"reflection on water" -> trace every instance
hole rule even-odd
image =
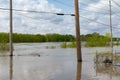
[[[76,56],[76,49],[67,48],[65,49],[58,48],[52,49],[46,49],[41,47],[45,45],[47,44],[44,44],[25,44],[21,43],[23,44],[15,44],[14,49],[15,47],[14,54],[16,56],[11,57],[7,56],[0,56],[0,80],[120,80],[120,66],[118,65],[111,65],[99,64],[95,64],[93,60],[96,50],[99,52],[102,51],[109,51],[109,48],[82,48],[82,52],[83,62],[81,63],[77,63]],[[53,43],[48,44],[48,42],[47,45],[53,45]],[[120,47],[118,45],[117,49],[119,50]],[[39,56],[33,56],[35,55],[41,55]],[[55,42],[54,46],[56,44]],[[58,44],[57,45],[58,47]]]
[[[13,76],[13,57],[10,57],[10,80],[12,80]]]
[[[83,63],[79,62],[77,64],[77,73],[76,80],[81,80],[81,76],[82,68],[82,64]]]
[[[119,77],[120,79],[120,66],[118,65],[107,64],[99,63],[100,64],[95,64],[96,76],[101,75],[107,75],[109,79],[110,80],[119,80],[117,79],[113,79]]]

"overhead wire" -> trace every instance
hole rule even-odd
[[[35,18],[28,16],[16,13],[15,14],[23,16],[27,18],[34,19],[35,21]],[[90,21],[94,21],[94,20],[88,18],[84,16],[79,16]],[[95,22],[96,23],[107,26],[110,26],[107,24],[103,23],[95,21]],[[75,24],[73,23],[69,23],[70,24]],[[68,24],[68,23],[67,23],[67,24]]]
[[[27,15],[28,16],[18,13],[14,13],[14,14],[25,17],[26,18],[28,18],[36,21],[38,22],[42,21],[43,20],[47,21],[46,20],[48,21],[48,19],[40,19],[42,18],[38,19],[37,17],[37,19]],[[70,23],[64,23],[67,24],[72,24]],[[39,19],[40,21],[38,21]],[[44,21],[44,23],[45,23],[45,22]],[[73,22],[73,24],[74,24],[74,23]]]
[[[14,11],[23,12],[36,13],[45,13],[58,15],[68,15],[75,16],[73,14],[69,14],[59,13],[51,12],[39,11],[27,10],[16,9],[12,9]],[[0,10],[11,10],[7,8],[6,8],[0,8]]]
[[[120,6],[120,4],[119,4],[114,0],[111,1],[114,2],[119,8]]]
[[[96,23],[101,24],[106,26],[110,26],[107,24],[103,23],[93,20],[83,16],[79,16],[90,21],[94,21]]]
[[[58,2],[58,3],[68,7],[74,8],[74,6],[69,4],[67,4],[61,1],[55,0],[54,1]],[[80,8],[82,12],[83,11],[88,11],[98,13],[105,14],[109,14],[107,13],[100,12],[96,11],[92,11],[87,9]],[[92,7],[95,8],[97,7]],[[99,7],[99,9],[100,9],[100,8]],[[80,11],[80,10],[79,9],[79,11]],[[105,9],[105,11],[106,11],[106,10]],[[108,11],[108,10],[107,9],[107,11]]]
[[[13,11],[28,12],[33,13],[46,13],[51,14],[64,15],[70,15],[74,16],[74,14],[66,14],[60,13],[48,12],[38,11],[26,10],[13,9]],[[101,24],[106,26],[110,26],[109,25],[104,23],[98,22],[95,23]],[[93,20],[83,16],[79,16],[81,17],[91,21],[93,21]],[[60,2],[64,5],[71,7],[73,6],[71,5],[66,5],[64,2],[64,4],[60,1],[58,2]],[[8,10],[10,9],[4,8],[0,8],[2,10]],[[27,17],[33,19],[32,17],[26,16],[24,15],[24,17]],[[53,1],[57,1],[59,0],[55,0]],[[21,15],[21,14],[17,14],[20,15]],[[22,16],[23,16],[23,15],[22,15]]]
[[[119,5],[116,1],[112,0],[111,1],[117,6],[111,5],[114,9],[120,10],[120,8],[116,7]],[[120,11],[116,12],[119,13],[120,13]]]
[[[20,14],[16,13],[15,14],[23,16],[27,18],[34,19],[35,19],[35,18],[28,16],[24,15],[19,13]],[[94,21],[94,20],[91,19],[84,16],[79,16],[90,21]],[[103,23],[95,21],[95,22],[96,23],[101,24],[106,26],[110,26],[107,24]]]

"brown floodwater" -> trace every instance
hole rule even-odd
[[[120,66],[118,65],[102,64],[95,64],[94,62],[94,58],[96,51],[99,52],[110,51],[110,48],[108,47],[102,47],[90,48],[82,47],[82,52],[83,62],[81,63],[77,63],[76,58],[76,49],[74,48],[68,48],[64,49],[60,48],[60,43],[16,43],[18,44],[14,44],[14,55],[16,55],[12,57],[6,56],[10,53],[8,52],[0,52],[0,80],[120,80]],[[115,52],[119,52],[119,50],[120,46],[115,46],[114,49]],[[54,46],[56,48],[54,48],[50,46]]]

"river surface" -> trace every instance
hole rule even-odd
[[[120,80],[120,67],[119,65],[115,66],[100,64],[95,64],[94,61],[94,57],[96,52],[99,52],[110,51],[110,48],[108,47],[98,47],[90,48],[82,47],[82,54],[83,62],[81,63],[77,63],[76,54],[76,49],[74,48],[64,48],[66,49],[60,48],[60,43],[15,43],[14,46],[14,56],[12,57],[6,56],[9,55],[9,52],[0,52],[0,80]],[[120,52],[120,46],[114,46],[114,52]]]

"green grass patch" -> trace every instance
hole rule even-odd
[[[0,51],[9,51],[10,49],[9,48],[9,44],[7,43],[2,42],[1,44],[0,42]]]
[[[60,44],[61,48],[76,48],[76,43],[74,42],[66,43],[68,42],[63,42],[62,44],[61,42],[61,46]]]
[[[74,42],[72,42],[68,44],[67,47],[72,48],[76,48],[76,43]]]
[[[45,46],[46,49],[55,49],[57,47],[55,46]]]
[[[111,55],[113,53],[111,52],[101,52],[97,53],[97,55]]]
[[[62,43],[61,43],[60,47],[63,48],[67,48],[67,44],[68,43],[64,42]]]

